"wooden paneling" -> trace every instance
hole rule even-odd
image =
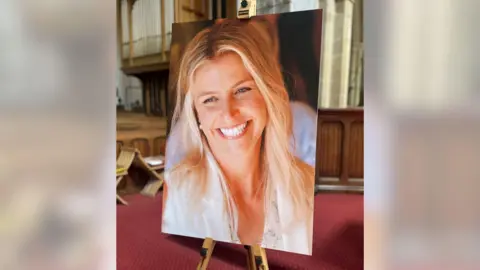
[[[197,0],[176,0],[175,3],[177,10],[175,21],[178,22],[188,22],[205,20],[209,20],[209,1]]]
[[[166,145],[166,141],[165,137],[158,137],[153,140],[153,156],[162,155],[166,154],[165,153]]]
[[[166,118],[162,117],[144,116],[146,115],[131,113],[117,113],[117,151],[120,146],[132,146],[137,148],[144,157],[155,155],[164,155],[165,151],[166,131]]]
[[[165,131],[166,127],[166,118],[164,117],[147,116],[143,114],[139,113],[117,112],[117,131],[127,132],[134,132],[140,130],[154,130]]]
[[[364,164],[364,129],[363,122],[357,121],[351,123],[350,134],[350,147],[348,151],[348,156],[349,164],[348,162],[349,173],[349,177],[358,178],[363,178]]]
[[[149,140],[145,138],[136,138],[131,141],[131,145],[137,149],[142,153],[142,156],[146,157],[151,155],[151,150],[149,142]]]
[[[318,174],[324,177],[339,177],[341,169],[341,157],[342,145],[341,138],[343,131],[343,125],[339,122],[335,122],[331,121],[322,123],[322,126],[318,133],[317,148],[317,159],[323,161],[318,164]]]
[[[318,111],[318,122],[316,168],[317,184],[324,186],[335,187],[335,189],[348,189],[352,187],[363,187],[363,158],[364,154],[363,141],[364,136],[363,117],[363,109],[322,109]]]
[[[152,73],[148,73],[137,76],[142,81],[144,98],[145,110],[147,115],[153,115],[163,117],[167,117],[167,108],[166,104],[167,100],[167,89],[169,72],[154,72]]]

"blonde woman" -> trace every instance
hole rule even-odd
[[[259,244],[263,247],[311,255],[313,216],[314,168],[292,155],[290,144],[292,124],[288,94],[284,86],[280,67],[275,53],[272,49],[273,43],[263,24],[255,21],[245,22],[234,20],[225,20],[198,33],[187,46],[180,64],[177,85],[177,96],[172,128],[177,130],[176,136],[181,136],[182,148],[187,150],[183,159],[168,170],[165,175],[164,206],[162,232],[201,238],[210,237],[216,240],[247,245]]]

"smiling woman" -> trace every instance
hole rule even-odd
[[[183,158],[166,171],[165,181],[168,194],[164,191],[164,206],[162,232],[202,238],[209,237],[215,240],[249,245],[258,244],[264,247],[311,255],[314,175],[314,168],[293,155],[290,148],[290,138],[292,131],[292,119],[288,94],[284,85],[280,66],[269,35],[263,24],[253,20],[248,22],[233,20],[222,21],[198,33],[186,47],[180,64],[176,89],[176,101],[172,122],[172,135],[181,136],[182,148],[187,150]]]
[[[251,75],[245,68],[239,55],[235,53],[227,53],[206,62],[197,69],[190,88],[191,94],[194,98],[194,105],[200,125],[214,155],[219,162],[229,160],[232,154],[243,156],[247,154],[257,156],[260,149],[262,134],[267,122],[267,109],[263,98]],[[212,81],[217,82],[212,85]]]

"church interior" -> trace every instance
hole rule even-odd
[[[117,269],[124,270],[149,269],[193,269],[200,259],[201,239],[161,234],[162,191],[163,175],[168,122],[168,93],[172,23],[199,21],[221,18],[236,18],[241,0],[117,0],[117,121],[116,125],[117,165]],[[318,88],[317,133],[313,256],[309,257],[277,251],[266,250],[270,269],[363,269],[363,197],[364,177],[363,46],[363,0],[257,0],[257,15],[272,14],[318,9],[323,9],[319,84]],[[208,269],[245,269],[245,250],[237,245],[218,243]]]

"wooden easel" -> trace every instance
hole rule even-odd
[[[247,251],[247,265],[249,270],[259,269],[260,270],[269,270],[265,249],[258,245],[253,246],[244,246]],[[206,270],[214,249],[215,245],[215,241],[211,238],[205,238],[200,252],[201,260],[197,266],[197,270]],[[241,0],[241,5],[237,14],[237,19],[249,19],[254,16],[256,16],[256,0]]]
[[[244,246],[247,251],[247,265],[249,270],[269,270],[265,249],[257,245],[253,246]],[[196,270],[206,270],[214,249],[215,245],[215,241],[211,238],[206,238],[203,243],[200,253],[201,257],[201,260],[198,265]]]

